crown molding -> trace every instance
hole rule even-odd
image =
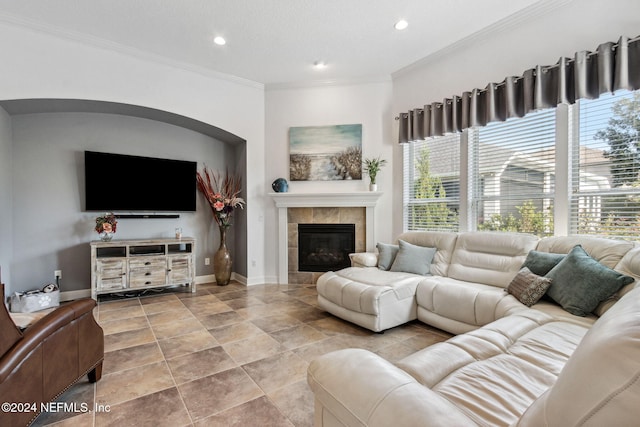
[[[392,79],[396,79],[423,67],[428,64],[436,61],[461,49],[477,43],[497,34],[507,31],[523,23],[533,19],[547,14],[577,0],[543,0],[533,4],[498,21],[431,54],[430,54],[415,62],[392,73]]]
[[[270,83],[265,84],[265,91],[273,91],[293,89],[297,89],[338,86],[352,86],[369,84],[390,83],[392,82],[391,75],[379,75],[377,76],[367,76],[360,78],[338,79],[331,79],[308,81],[292,82]]]
[[[264,90],[264,84],[232,75],[219,72],[203,67],[198,66],[181,61],[174,60],[167,57],[125,45],[105,39],[69,30],[16,16],[5,12],[0,12],[0,23],[1,23],[53,37],[119,53],[141,60],[143,60],[198,74],[210,78],[227,81],[233,83],[258,89]]]

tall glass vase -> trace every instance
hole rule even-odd
[[[215,278],[218,285],[223,286],[228,285],[231,277],[232,261],[231,257],[226,245],[226,232],[228,227],[223,226],[219,226],[220,236],[220,247],[214,255],[213,261]]]

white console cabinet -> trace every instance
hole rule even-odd
[[[192,292],[196,292],[195,273],[195,239],[186,237],[180,239],[114,240],[109,242],[97,241],[91,241],[91,297],[97,300],[97,295],[137,290],[182,285],[189,285]]]

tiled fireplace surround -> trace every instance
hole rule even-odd
[[[310,272],[300,272],[298,269],[298,224],[355,224],[355,248],[356,252],[363,252],[366,247],[366,238],[365,233],[366,227],[365,220],[365,208],[361,207],[307,207],[305,208],[291,208],[287,210],[288,218],[288,283],[293,284],[305,284],[316,283],[317,278],[324,273]]]
[[[317,279],[322,273],[304,272],[298,272],[297,248],[298,244],[297,226],[299,223],[324,224],[355,223],[355,244],[356,252],[367,251],[373,251],[375,247],[375,206],[382,193],[378,192],[352,192],[350,193],[270,193],[278,209],[278,236],[279,244],[278,257],[279,275],[278,279],[279,283],[315,283]]]

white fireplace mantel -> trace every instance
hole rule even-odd
[[[382,196],[383,192],[358,191],[360,192],[332,193],[269,193],[278,209],[278,275],[280,284],[288,283],[288,217],[287,208],[330,207],[365,207],[366,229],[366,251],[373,251],[375,247],[375,209],[378,199]]]

